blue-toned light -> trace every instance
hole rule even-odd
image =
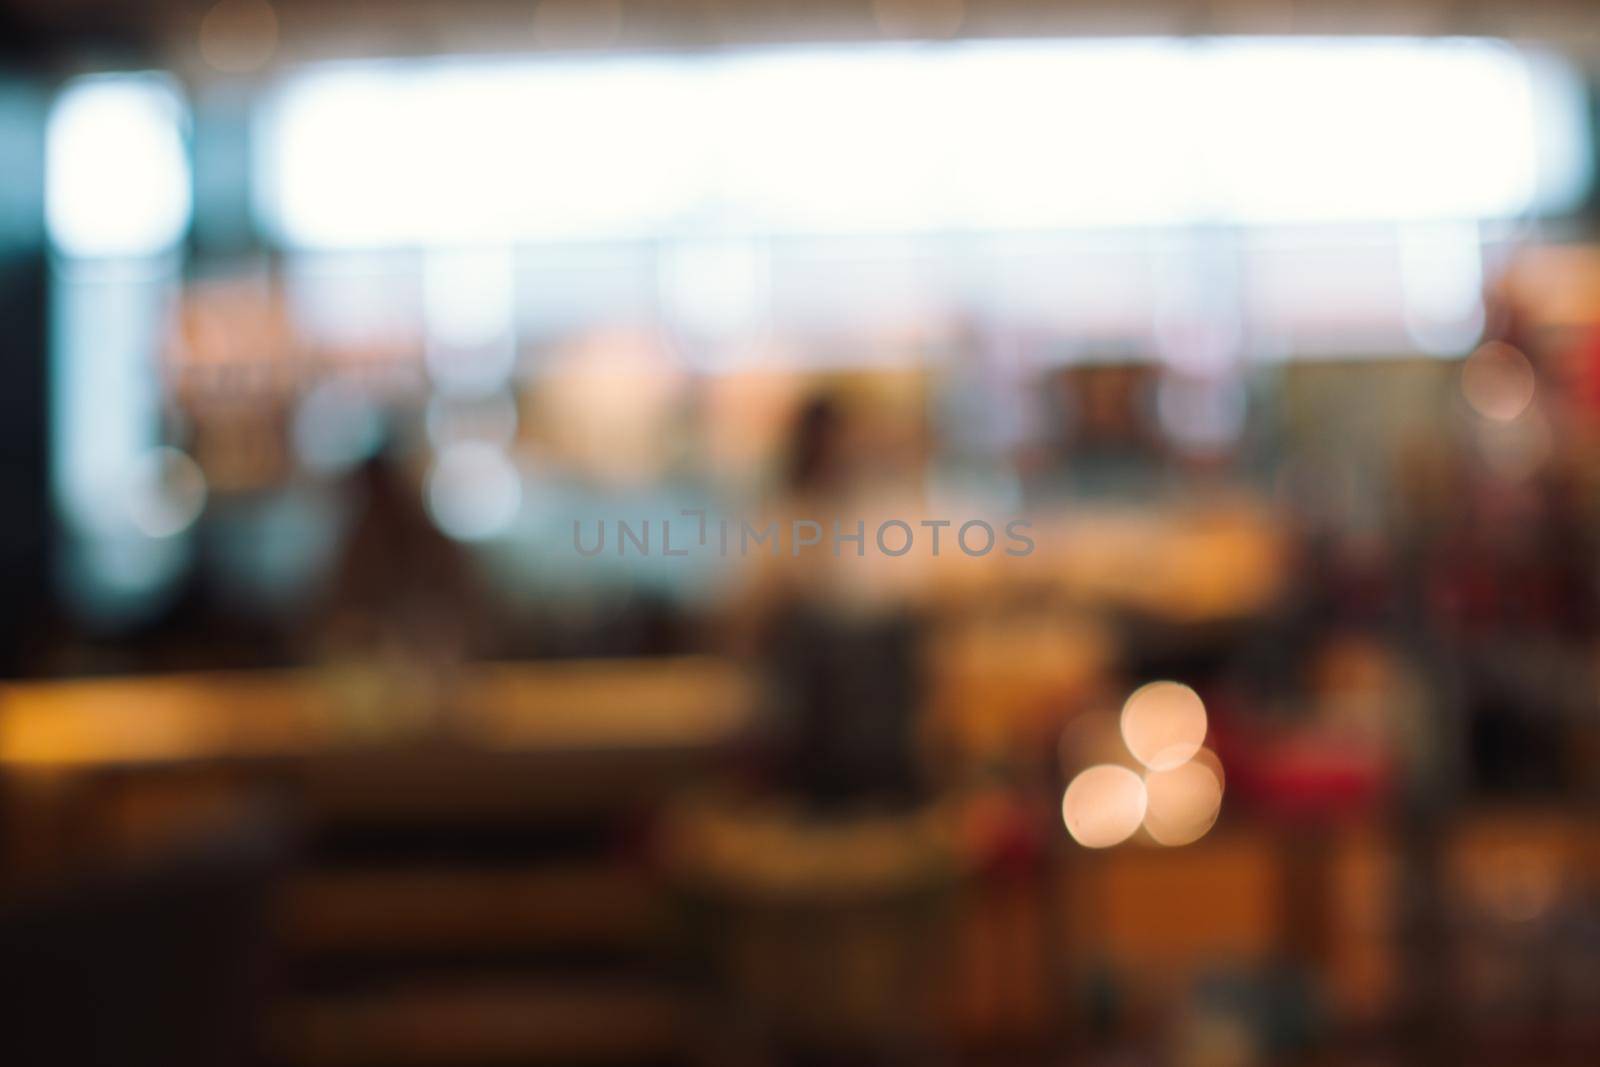
[[[184,103],[168,80],[158,75],[134,74],[88,77],[69,84],[57,99],[48,121],[46,155],[46,222],[48,235],[57,252],[76,258],[138,257],[159,254],[181,241],[191,217],[192,195],[189,164],[183,137]]]

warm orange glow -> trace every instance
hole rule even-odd
[[[1058,744],[1061,770],[1069,776],[1077,770],[1096,764],[1131,765],[1133,761],[1121,736],[1118,714],[1114,711],[1101,709],[1082,712],[1070,720],[1062,730]]]

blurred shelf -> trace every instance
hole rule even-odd
[[[689,1032],[690,1004],[665,986],[599,981],[583,987],[565,979],[558,984],[524,980],[460,980],[402,986],[301,1002],[285,1009],[279,1033],[283,1052],[291,1062],[311,1067],[432,1067],[505,1064],[651,1063],[681,1058]]]
[[[667,914],[655,888],[616,869],[593,866],[553,870],[467,871],[453,869],[307,873],[292,885],[286,902],[291,946],[296,954],[380,954],[386,956],[443,950],[516,951],[603,946],[621,950],[649,943],[662,935]]]

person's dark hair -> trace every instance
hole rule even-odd
[[[787,488],[793,491],[802,491],[818,487],[831,478],[839,458],[839,444],[844,422],[844,413],[837,399],[827,394],[817,394],[806,400],[797,412],[790,435],[787,476]]]

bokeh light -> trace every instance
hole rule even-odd
[[[1138,830],[1145,815],[1147,804],[1146,786],[1140,776],[1127,768],[1108,764],[1102,764],[1085,769],[1070,782],[1063,796],[1062,815],[1068,831],[1079,844],[1091,848],[1107,848],[1125,841]]]
[[[1220,811],[1223,791],[1222,784],[1207,762],[1197,758],[1170,769],[1148,772],[1144,779],[1147,801],[1143,824],[1152,839],[1161,845],[1176,846],[1188,844],[1202,837],[1215,822]]]
[[[508,531],[521,507],[521,480],[516,468],[501,449],[481,440],[466,440],[449,445],[441,451],[427,479],[427,504],[434,521],[444,533],[459,540],[475,541],[488,539]]]
[[[220,0],[202,18],[199,33],[199,48],[201,56],[208,65],[222,73],[241,74],[259,70],[269,62],[276,51],[279,35],[278,19],[273,6],[266,0]]]
[[[291,426],[291,440],[296,457],[305,468],[318,474],[333,475],[346,471],[375,453],[383,442],[382,418],[371,396],[352,381],[336,378],[319,383],[308,392],[296,408]]]
[[[1191,687],[1176,682],[1160,681],[1147,684],[1130,695],[1123,708],[1121,719],[1121,732],[1129,751],[1147,768],[1158,771],[1175,768],[1194,757],[1204,741],[1207,730],[1207,717],[1203,702]]]
[[[127,485],[127,506],[129,519],[140,532],[151,538],[167,538],[181,533],[196,521],[204,507],[207,496],[207,484],[203,473],[195,461],[182,451],[169,447],[156,447],[134,463]]]
[[[429,399],[425,413],[425,423],[428,439],[438,449],[457,441],[468,440],[484,441],[502,447],[508,447],[517,435],[518,415],[515,399],[508,393],[501,392],[479,397],[464,397],[440,393]]]
[[[188,158],[181,131],[185,116],[183,102],[169,79],[152,75],[89,76],[66,87],[50,116],[47,133],[46,220],[50,238],[60,252],[77,257],[149,256],[165,252],[181,238],[190,220],[192,200]]]
[[[1221,760],[1211,748],[1201,747],[1193,758],[1194,762],[1200,763],[1210,770],[1216,781],[1221,792],[1225,792],[1227,780],[1225,771]]]
[[[1498,422],[1510,422],[1521,416],[1533,400],[1536,385],[1533,367],[1525,355],[1518,349],[1504,342],[1492,341],[1481,346],[1468,357],[1463,366],[1461,376],[1462,392],[1469,405],[1482,417]]]

